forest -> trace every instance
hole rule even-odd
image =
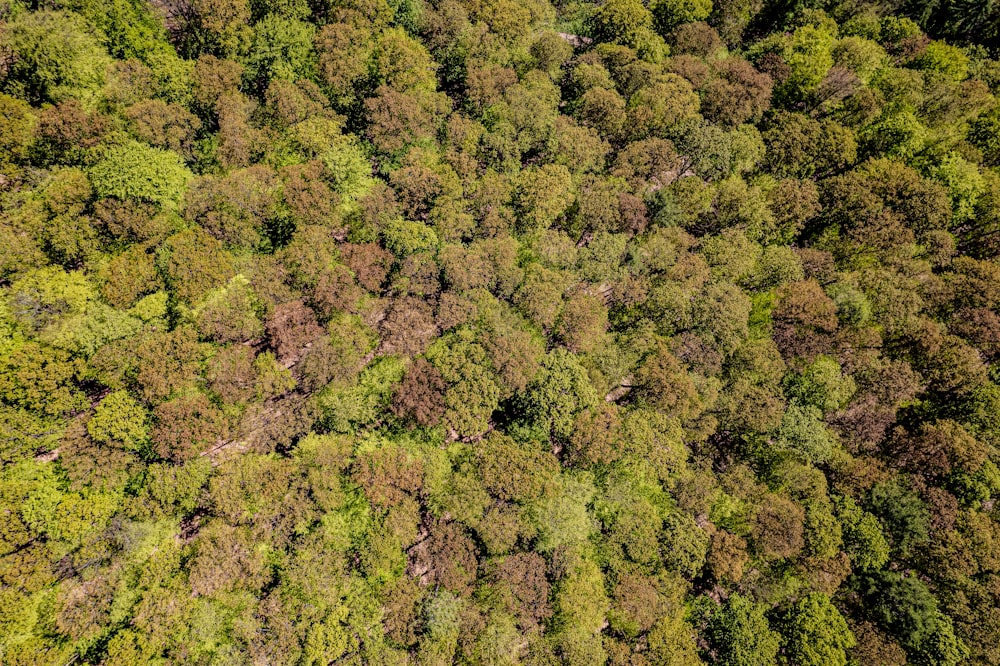
[[[1000,665],[1000,159],[1000,2],[976,0],[0,0],[0,662],[6,666],[904,666]]]

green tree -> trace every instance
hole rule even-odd
[[[761,606],[739,594],[733,594],[711,617],[706,628],[706,636],[715,655],[712,662],[726,666],[765,666],[777,664],[777,656],[780,645],[780,636],[769,625]]]
[[[71,98],[80,99],[88,108],[96,105],[110,59],[91,31],[84,18],[74,12],[42,10],[19,12],[15,20],[5,23],[0,30],[2,40],[15,57],[11,68],[6,74],[4,84],[7,92],[24,97],[35,103],[62,101]]]
[[[890,547],[879,521],[874,515],[863,510],[849,496],[838,501],[838,516],[842,526],[845,551],[849,554],[853,566],[860,571],[878,570],[888,563],[890,558]]]
[[[919,496],[907,487],[905,481],[894,479],[877,484],[872,489],[869,500],[872,512],[882,520],[891,536],[893,548],[902,555],[909,554],[913,548],[926,542],[930,536],[930,514],[926,506]]]
[[[115,391],[103,399],[96,408],[94,414],[87,423],[87,431],[94,440],[101,443],[115,443],[127,449],[141,450],[148,440],[148,411],[125,391]]]
[[[152,203],[167,208],[173,208],[178,206],[192,176],[176,153],[160,150],[132,141],[112,146],[105,150],[101,158],[90,170],[89,176],[97,196]]]
[[[939,664],[952,666],[962,662],[968,657],[968,649],[962,640],[955,636],[952,621],[939,610],[937,601],[925,584],[913,575],[906,575],[900,572],[883,571],[866,578],[862,583],[862,589],[870,616],[895,635],[906,650],[911,660],[918,664]]]
[[[785,382],[785,392],[789,400],[804,406],[813,406],[825,413],[841,408],[847,403],[856,391],[855,381],[849,376],[844,376],[838,362],[827,356],[821,355],[816,358],[799,373],[787,375]]]
[[[586,371],[573,354],[565,350],[557,349],[546,355],[542,360],[538,375],[529,386],[524,399],[523,412],[530,422],[559,438],[566,438],[572,433],[573,423],[579,413],[595,405],[598,399],[596,392],[590,382]]]
[[[821,414],[814,406],[801,406],[793,404],[786,411],[779,430],[777,443],[779,447],[798,452],[811,462],[820,463],[827,461],[833,453],[836,445],[836,440],[821,420]]]
[[[610,0],[590,14],[589,23],[590,30],[596,40],[604,42],[615,42],[627,45],[635,45],[642,32],[650,30],[653,26],[653,17],[649,10],[639,0]]]
[[[713,9],[712,0],[660,0],[650,5],[656,30],[662,35],[666,37],[677,27],[682,24],[703,21],[711,14]]]
[[[37,122],[30,106],[24,101],[9,95],[0,95],[0,150],[7,156],[3,160],[11,159],[16,161],[27,157],[29,148],[34,140],[34,135]]]
[[[313,36],[316,29],[312,24],[284,17],[277,14],[270,14],[254,25],[252,45],[245,63],[247,79],[262,90],[273,79],[283,79],[292,81],[311,78],[314,74]]]
[[[782,641],[785,654],[791,664],[798,666],[818,666],[827,664],[831,666],[846,666],[848,659],[846,651],[854,646],[857,642],[841,612],[832,604],[828,596],[822,593],[811,593],[797,600],[788,612],[781,625]]]

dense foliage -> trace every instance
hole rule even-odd
[[[4,664],[197,664],[830,666],[1000,664],[1000,218],[1000,59],[1000,3],[968,0],[634,0],[160,0],[0,0],[0,660]]]

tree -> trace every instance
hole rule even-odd
[[[444,393],[446,386],[441,373],[425,359],[419,358],[414,360],[408,369],[394,396],[392,405],[393,411],[399,418],[411,418],[420,426],[433,426],[440,422],[445,410]]]
[[[822,290],[814,280],[784,285],[778,291],[778,301],[772,312],[775,329],[774,338],[785,357],[803,356],[807,357],[815,355],[827,344],[828,334],[836,330],[838,324],[836,316],[836,305]]]
[[[836,444],[836,440],[826,428],[821,419],[821,414],[814,406],[791,404],[787,410],[782,420],[778,435],[777,446],[798,452],[811,462],[820,464],[830,459],[834,452]]]
[[[227,433],[227,425],[223,413],[211,404],[205,395],[199,392],[180,396],[157,406],[153,411],[154,425],[151,435],[157,454],[161,457],[176,461],[184,461],[206,452],[224,439]]]
[[[243,342],[260,337],[265,331],[259,315],[259,303],[247,280],[238,275],[227,286],[212,293],[196,312],[196,326],[203,337],[219,342]]]
[[[239,249],[251,249],[261,245],[268,239],[273,247],[287,243],[290,232],[282,228],[285,224],[278,209],[280,182],[274,170],[262,165],[258,165],[245,169],[235,170],[224,178],[206,177],[196,180],[189,191],[185,201],[184,213],[186,218],[197,223],[207,232],[230,248]]]
[[[6,23],[3,28],[3,41],[15,58],[13,65],[6,74],[7,86],[35,103],[48,102],[57,103],[71,97],[82,100],[87,107],[93,106],[98,92],[104,82],[105,70],[109,63],[107,54],[92,34],[84,18],[74,12],[44,10],[19,13],[17,19]]]
[[[802,179],[829,176],[850,167],[857,159],[857,145],[852,132],[831,120],[819,121],[800,114],[780,113],[763,135],[768,150],[766,159],[771,172],[778,176],[790,176]]]
[[[518,200],[521,212],[522,223],[525,230],[546,229],[559,219],[573,201],[571,173],[564,165],[548,164],[535,169],[522,171],[518,189]]]
[[[158,262],[166,276],[167,284],[180,299],[190,303],[197,302],[212,289],[227,281],[233,274],[232,264],[229,256],[223,249],[220,243],[199,228],[183,231],[168,238],[161,247]]]
[[[90,171],[89,175],[96,194],[100,197],[113,197],[125,200],[145,201],[167,208],[176,207],[180,202],[188,183],[192,176],[176,153],[155,149],[133,141],[109,147]]]
[[[395,301],[387,313],[380,326],[382,337],[381,349],[387,353],[394,353],[403,356],[414,356],[424,351],[437,332],[436,326],[431,308],[421,300],[413,297],[404,297]]]
[[[194,159],[194,144],[196,134],[201,127],[201,122],[196,116],[177,104],[168,104],[160,100],[149,100],[135,104],[127,109],[126,114],[131,122],[133,131],[137,138],[156,147],[171,151],[184,157],[188,162]]]
[[[857,506],[853,499],[846,497],[838,501],[838,516],[843,528],[843,536],[845,548],[855,568],[861,571],[874,571],[882,568],[890,560],[890,546],[883,533],[881,525],[876,517]]]
[[[317,54],[317,72],[321,81],[326,87],[332,100],[339,105],[347,107],[357,94],[357,89],[368,72],[368,65],[372,47],[369,33],[361,27],[347,22],[332,22],[322,27],[315,36],[314,43]]]
[[[605,403],[580,413],[575,420],[572,436],[567,444],[568,458],[571,463],[585,465],[610,464],[621,455],[622,441],[621,422],[616,405]]]
[[[590,30],[596,40],[603,42],[615,42],[627,45],[635,45],[643,31],[650,30],[653,26],[653,16],[643,4],[634,0],[610,0],[592,13],[589,19]]]
[[[663,74],[648,85],[641,88],[630,97],[627,104],[628,120],[635,138],[640,139],[648,136],[667,137],[679,126],[697,118],[700,102],[690,83],[685,79],[675,74]]]
[[[504,603],[518,619],[519,625],[526,629],[537,625],[551,616],[552,611],[549,599],[551,587],[546,575],[546,564],[544,559],[536,553],[517,553],[504,558],[492,567],[488,575],[500,591]]]
[[[584,293],[578,293],[566,300],[556,326],[556,331],[568,349],[575,353],[585,353],[591,351],[599,345],[607,328],[607,310],[600,298]]]
[[[159,241],[171,232],[168,214],[158,211],[154,205],[146,202],[113,198],[105,198],[94,202],[94,212],[95,222],[107,232],[120,241],[129,242]],[[128,256],[141,256],[149,254],[147,246],[130,248]]]
[[[457,522],[438,522],[432,526],[426,547],[415,552],[416,557],[425,557],[429,582],[439,585],[450,591],[463,596],[471,592],[473,582],[476,578],[478,565],[476,557],[476,545]]]
[[[0,356],[0,399],[9,406],[26,409],[48,416],[58,416],[82,409],[87,401],[78,384],[84,367],[65,351],[45,346],[35,342],[28,342],[17,346]]]
[[[31,111],[31,107],[24,101],[8,95],[0,95],[0,150],[10,157],[4,159],[20,160],[27,156],[29,146],[33,143],[36,124],[36,119]]]
[[[752,529],[752,543],[757,552],[768,559],[777,559],[793,557],[799,553],[804,546],[804,527],[805,513],[801,506],[789,498],[779,495],[770,495],[758,509],[755,522]]]
[[[833,64],[832,49],[834,45],[834,35],[829,32],[829,26],[803,25],[795,30],[786,44],[783,57],[790,69],[789,75],[778,90],[779,97],[792,102],[806,99],[822,81]]]
[[[270,344],[279,358],[297,358],[302,351],[304,347],[322,334],[322,330],[319,326],[312,311],[306,307],[302,301],[293,301],[277,306],[265,324],[265,330]]]
[[[919,664],[945,664],[952,665],[960,663],[968,656],[968,649],[962,641],[955,637],[951,620],[938,609],[936,600],[924,583],[914,576],[892,571],[884,571],[867,577],[862,583],[862,593],[867,603],[870,616],[898,638],[912,660]]]
[[[353,478],[363,489],[371,502],[381,507],[397,506],[420,491],[423,483],[424,470],[422,462],[401,447],[387,444],[376,449],[364,452],[357,456],[353,468]]]
[[[712,13],[712,0],[660,0],[652,5],[651,10],[656,30],[666,38],[676,27],[688,23],[703,21]]]
[[[148,411],[126,392],[120,390],[110,394],[102,400],[95,410],[93,417],[87,423],[87,430],[94,441],[107,444],[113,443],[130,450],[141,450],[148,441]]]
[[[114,359],[123,365],[123,375],[133,380],[134,386],[146,401],[152,403],[160,402],[194,381],[206,352],[205,347],[197,342],[197,335],[191,327],[179,327],[171,331],[145,330],[133,342],[132,352],[124,359]],[[101,350],[117,354],[121,348],[112,344]]]
[[[780,636],[771,629],[760,605],[739,594],[734,594],[726,600],[725,604],[711,616],[706,631],[706,635],[715,653],[714,663],[726,666],[765,666],[777,663],[777,656],[780,645]]]
[[[843,407],[855,393],[856,387],[854,380],[849,376],[843,376],[839,363],[827,356],[822,355],[817,357],[799,373],[787,375],[785,382],[785,393],[790,400],[804,406],[812,406],[824,412],[829,412]]]
[[[528,387],[524,400],[524,414],[530,422],[552,433],[554,437],[565,438],[571,434],[573,423],[578,413],[596,404],[598,397],[590,382],[585,369],[573,355],[564,350],[557,349],[549,353],[542,359],[541,368],[535,379]]]
[[[313,73],[313,36],[316,30],[312,24],[284,17],[277,14],[269,14],[253,26],[253,42],[245,63],[247,78],[262,90],[266,87],[266,82],[276,78],[289,80],[308,79]]]
[[[681,418],[685,418],[693,414],[699,403],[697,392],[694,383],[678,360],[669,350],[665,344],[660,343],[639,368],[636,374],[637,394],[652,406],[670,416]]]
[[[325,181],[323,164],[317,160],[312,160],[306,163],[287,166],[279,172],[283,182],[283,198],[296,225],[323,225],[334,226],[341,221],[338,208],[339,197]]]
[[[486,440],[479,452],[479,473],[486,488],[499,499],[527,504],[554,491],[553,476],[558,468],[558,462],[549,452],[543,452],[535,443],[521,444],[503,435],[491,434]]]
[[[249,401],[255,397],[257,375],[254,369],[254,358],[250,349],[242,345],[233,345],[218,350],[208,361],[206,374],[211,390],[220,397],[225,404],[235,404]]]
[[[707,119],[734,127],[747,122],[757,121],[770,107],[773,83],[770,76],[755,69],[749,62],[736,58],[728,58],[718,62],[714,67],[715,76],[699,87],[703,94],[701,111]]]
[[[214,117],[217,111],[222,97],[226,94],[237,92],[244,68],[238,63],[231,60],[220,59],[210,54],[202,54],[195,62],[192,73],[192,90],[193,102],[203,117]]]
[[[514,302],[528,318],[538,325],[547,329],[552,327],[556,322],[562,301],[564,279],[562,275],[536,263],[528,266],[525,271],[525,276],[514,298]]]
[[[90,151],[100,142],[107,129],[107,117],[97,112],[92,112],[82,106],[79,100],[68,99],[54,106],[47,107],[39,113],[36,130],[37,138],[34,148],[35,158],[43,163],[60,164],[82,164]]]
[[[828,596],[822,593],[811,593],[796,601],[781,624],[782,641],[785,653],[790,663],[802,666],[829,664],[833,666],[845,666],[848,662],[846,651],[855,645],[856,641],[840,611],[832,604]]]

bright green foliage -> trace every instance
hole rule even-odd
[[[951,45],[941,41],[934,40],[927,45],[925,51],[916,60],[916,65],[923,69],[934,71],[959,81],[967,77],[969,69],[969,59],[965,52],[957,46]]]
[[[803,406],[792,404],[788,408],[781,422],[777,443],[779,447],[791,450],[803,455],[806,459],[815,463],[820,463],[829,459],[833,452],[836,445],[836,440],[821,420],[821,414],[817,408],[809,405]]]
[[[114,197],[120,199],[151,203],[168,208],[178,206],[192,174],[187,170],[179,156],[172,152],[152,148],[134,141],[108,147],[89,173],[96,194],[101,197]]]
[[[663,535],[662,540],[663,548],[669,568],[676,570],[689,579],[697,576],[704,565],[709,545],[709,536],[690,517],[678,512],[672,512],[664,519]]]
[[[24,97],[33,102],[57,102],[72,98],[78,99],[86,106],[96,106],[99,91],[104,82],[106,69],[110,64],[110,59],[81,16],[73,12],[44,10],[35,12],[21,11],[16,19],[0,27],[0,39],[15,57],[11,68],[4,74],[6,91]]]
[[[859,77],[866,84],[878,70],[887,63],[888,59],[885,50],[875,42],[858,36],[849,36],[839,39],[836,43],[832,52],[835,64],[847,68]]]
[[[969,162],[956,153],[951,153],[942,160],[935,170],[934,175],[940,182],[948,188],[951,197],[953,214],[955,223],[960,224],[968,220],[975,215],[977,201],[986,190],[986,183],[977,166]]]
[[[906,111],[885,115],[876,122],[865,127],[859,136],[866,144],[870,153],[883,153],[895,158],[906,159],[912,158],[924,148],[927,138],[927,130],[915,115]]]
[[[165,50],[163,25],[149,7],[137,0],[75,0],[65,5],[82,14],[90,23],[99,29],[108,52],[117,58],[139,58],[148,62],[152,53]]]
[[[374,423],[388,403],[394,385],[401,380],[404,368],[401,360],[393,357],[385,357],[364,370],[359,376],[356,384],[345,388],[332,388],[320,397],[320,404],[326,414],[325,420],[329,427],[337,432],[350,432],[361,425]]]
[[[555,591],[554,603],[557,621],[561,627],[566,640],[586,642],[588,638],[597,634],[604,622],[607,610],[608,602],[600,570],[595,563],[581,553],[575,552],[569,554],[567,572]]]
[[[777,664],[780,636],[771,629],[760,605],[739,594],[733,594],[710,618],[706,632],[709,641],[716,655],[714,662],[725,666],[766,666]]]
[[[448,387],[444,397],[446,412],[444,419],[446,425],[465,435],[479,434],[488,430],[490,417],[499,404],[501,389],[497,378],[490,365],[486,350],[472,339],[471,332],[463,329],[450,338],[443,338],[432,346],[427,353],[428,360],[437,367]]]
[[[7,293],[6,309],[17,323],[31,331],[42,331],[64,316],[82,314],[94,297],[92,287],[80,271],[67,272],[55,267],[47,267],[27,274],[12,285]]]
[[[863,292],[850,283],[837,283],[829,286],[826,290],[828,294],[837,306],[837,317],[843,324],[857,326],[865,323],[871,318],[871,305],[865,296]]]
[[[783,644],[785,654],[791,663],[800,666],[844,666],[848,663],[846,651],[856,645],[856,640],[840,612],[831,602],[828,596],[822,593],[812,593],[801,598],[793,605],[782,624]]]
[[[10,406],[36,411],[47,416],[56,416],[83,408],[86,404],[86,398],[76,386],[83,367],[64,351],[44,346],[34,342],[29,342],[16,347],[0,357],[0,400]]]
[[[519,200],[522,211],[523,224],[527,230],[546,229],[559,219],[573,201],[572,182],[569,170],[561,165],[545,165],[537,169],[526,170],[522,172],[519,188]]]
[[[283,79],[293,81],[304,78],[311,78],[313,67],[312,39],[315,29],[312,24],[283,17],[277,14],[269,14],[254,26],[254,38],[246,63],[246,75],[250,81],[260,85],[265,81],[273,79]]]
[[[587,477],[565,479],[560,490],[537,502],[531,509],[532,519],[538,530],[537,549],[543,553],[549,553],[561,548],[571,549],[585,545],[591,536],[594,529],[594,523],[586,508],[595,494],[594,487]]]
[[[851,558],[853,565],[859,570],[864,571],[881,569],[890,559],[890,547],[881,525],[875,516],[863,510],[850,498],[843,498],[839,504],[838,514],[842,525],[845,550]]]
[[[148,424],[149,416],[147,410],[125,391],[115,391],[103,399],[96,408],[94,414],[87,423],[87,431],[96,442],[111,443],[133,450],[140,450],[148,439]]]
[[[711,13],[713,7],[712,0],[660,0],[650,5],[656,29],[660,34],[667,36],[673,29],[682,24],[705,20]]]
[[[590,18],[590,31],[598,41],[616,42],[622,44],[634,46],[643,32],[651,29],[653,25],[653,18],[648,9],[638,0],[610,0],[593,12]]]
[[[400,257],[405,257],[419,252],[435,250],[438,242],[437,236],[432,228],[419,222],[400,219],[389,223],[384,231],[386,247]]]
[[[27,156],[27,150],[33,141],[33,137],[36,121],[30,106],[22,100],[8,95],[0,95],[0,150],[7,157],[3,158],[5,162],[9,159],[16,160],[22,159]]]
[[[780,94],[786,95],[791,100],[801,100],[808,96],[818,86],[834,63],[832,52],[835,42],[835,37],[822,27],[806,25],[797,29],[792,35],[785,49],[784,57],[792,72],[783,85]]]
[[[844,406],[856,392],[855,381],[849,376],[845,377],[837,361],[827,356],[819,356],[799,373],[791,374],[785,379],[785,392],[789,400],[803,406],[813,406],[824,412],[831,412]]]
[[[85,312],[72,316],[66,317],[51,325],[39,334],[39,339],[55,347],[62,348],[82,356],[89,357],[106,344],[135,335],[141,328],[142,322],[134,316],[95,302],[88,304]]]
[[[564,438],[570,435],[577,414],[595,404],[598,398],[587,376],[586,372],[573,355],[564,350],[554,350],[542,360],[541,369],[535,380],[529,387],[526,395],[525,414],[532,422],[557,437]]]

